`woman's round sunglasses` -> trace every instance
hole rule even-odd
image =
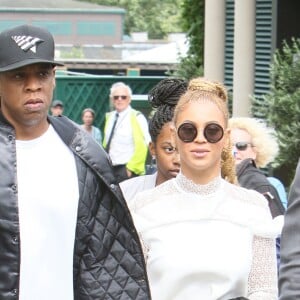
[[[178,127],[177,132],[178,136],[182,141],[186,143],[190,143],[194,141],[198,134],[198,130],[196,126],[192,123],[188,122],[184,122]],[[219,124],[215,123],[210,123],[204,127],[203,134],[206,140],[210,143],[215,143],[219,142],[222,138],[224,134],[224,130],[223,129]]]

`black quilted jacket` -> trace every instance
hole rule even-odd
[[[65,117],[49,117],[50,122],[61,137],[74,153],[77,165],[80,195],[74,252],[74,299],[79,300],[105,299],[113,300],[122,299],[127,300],[136,299],[145,300],[150,299],[150,294],[141,247],[130,215],[124,200],[112,174],[109,161],[104,151],[93,141],[91,137],[81,130]],[[16,180],[16,160],[15,137],[14,129],[6,122],[0,112],[0,168],[1,172],[0,187],[0,299],[18,299],[18,293],[20,269],[20,245],[18,211],[18,188]]]

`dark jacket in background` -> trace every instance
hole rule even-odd
[[[294,179],[290,191],[288,199],[288,205],[281,237],[281,262],[279,274],[279,300],[285,300],[300,299],[300,160],[299,160]]]
[[[74,276],[74,300],[104,300],[108,299],[145,300],[150,299],[150,295],[143,256],[140,243],[131,217],[119,187],[115,181],[109,160],[104,150],[87,134],[65,117],[49,117],[49,121],[62,139],[74,154],[78,173],[79,199],[74,252],[73,272]],[[16,168],[16,149],[15,132],[11,125],[6,121],[0,111],[0,168],[1,172],[0,187],[0,298],[5,300],[18,299],[18,292],[20,276],[20,244],[18,208],[18,190]]]
[[[256,167],[254,160],[249,158],[244,160],[238,164],[236,168],[236,172],[239,184],[243,187],[248,189],[252,189],[257,191],[265,196],[268,201],[270,210],[273,218],[280,215],[284,214],[285,210],[276,189],[268,180],[264,173]]]

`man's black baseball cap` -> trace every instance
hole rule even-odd
[[[54,58],[54,40],[52,34],[46,29],[29,25],[22,25],[0,32],[0,72],[8,71],[36,63],[49,63],[55,65],[63,66],[63,64],[55,61]]]

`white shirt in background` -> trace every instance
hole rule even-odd
[[[128,108],[121,112],[119,114],[118,120],[115,128],[113,137],[111,141],[109,154],[113,165],[122,165],[127,163],[131,158],[135,150],[133,136],[133,132],[131,124],[131,114],[132,108],[129,106]],[[145,117],[141,112],[137,116],[137,120],[139,123],[144,134],[145,143],[147,147],[151,139],[148,129],[148,125],[147,121]],[[108,140],[115,118],[114,114],[109,120],[105,134],[106,141]]]

